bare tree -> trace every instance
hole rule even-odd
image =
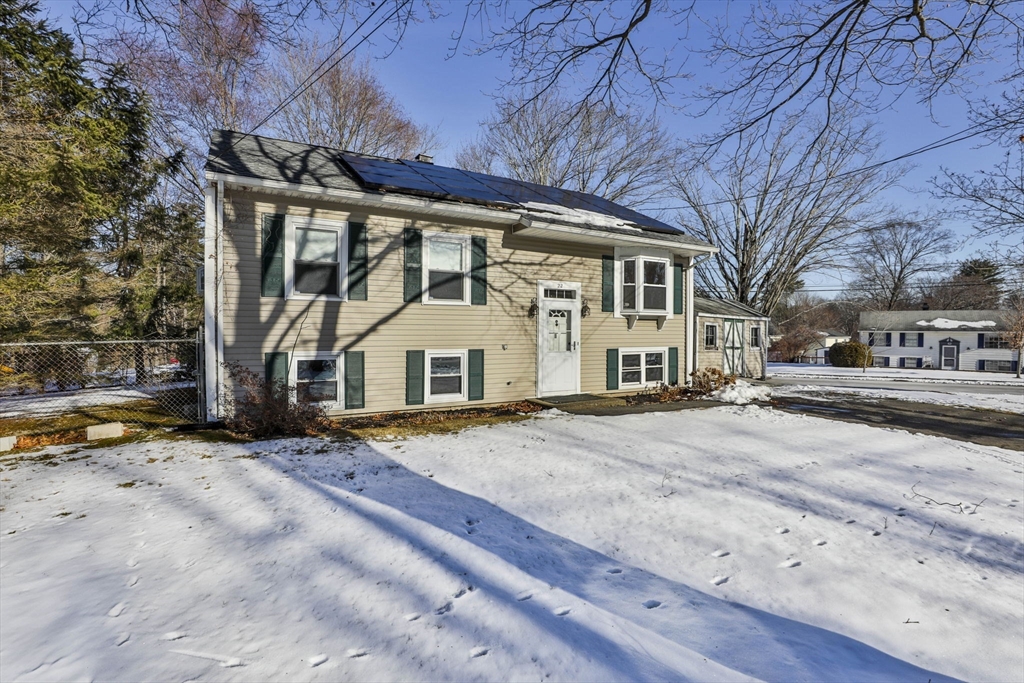
[[[144,34],[125,27],[105,32],[94,41],[100,57],[130,64],[132,78],[151,98],[154,114],[154,135],[165,157],[184,156],[179,183],[193,198],[202,193],[205,182],[203,170],[211,129],[222,128],[247,130],[264,114],[267,107],[260,88],[261,71],[267,59],[267,30],[261,8],[252,0],[233,3],[220,0],[197,0],[185,3],[163,0],[146,5],[148,11],[155,12],[158,5],[165,20],[158,34]]]
[[[499,100],[491,118],[483,124],[484,130],[477,140],[459,150],[456,155],[456,165],[467,170],[504,175],[526,181],[589,193],[628,205],[638,205],[666,195],[671,174],[678,157],[678,146],[654,115],[619,111],[612,107],[600,104],[578,108],[563,95],[550,91],[534,97],[524,94]]]
[[[765,132],[760,130],[750,137],[740,135],[729,149],[722,149],[719,161],[694,163],[676,178],[675,187],[685,207],[679,221],[692,233],[720,247],[718,257],[699,266],[697,276],[702,287],[770,314],[803,274],[835,264],[833,247],[842,246],[862,225],[875,223],[875,212],[869,207],[878,192],[896,183],[900,169],[870,165],[881,144],[869,123],[855,123],[845,115],[842,121],[834,120],[824,135],[818,135],[818,122],[788,119],[769,142],[764,142]]]
[[[850,288],[853,297],[872,310],[895,310],[907,307],[913,294],[912,285],[915,279],[932,269],[938,257],[951,251],[953,232],[938,226],[934,220],[893,219],[859,232],[850,249],[852,270],[856,273],[856,279]]]
[[[1016,291],[1007,298],[1007,304],[1004,314],[1004,320],[1007,326],[1007,333],[1011,347],[1017,350],[1017,368],[1016,377],[1020,379],[1024,360],[1024,291]]]
[[[374,155],[409,158],[418,152],[431,152],[438,143],[434,131],[415,123],[379,80],[367,61],[342,60],[327,71],[306,90],[299,87],[323,63],[331,64],[329,56],[336,51],[336,45],[322,45],[315,40],[283,49],[270,81],[270,91],[275,101],[290,102],[271,122],[271,127],[285,138]],[[301,91],[293,98],[289,97],[296,89]]]
[[[1003,297],[1003,286],[1006,281],[1003,277],[1002,269],[999,265],[987,258],[973,258],[961,262],[954,273],[950,276],[923,278],[919,285],[921,299],[933,310],[982,310],[998,308]]]

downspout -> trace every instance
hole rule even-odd
[[[695,337],[696,315],[694,308],[693,279],[693,273],[696,266],[701,262],[711,257],[714,254],[704,254],[696,257],[689,257],[685,275],[686,326],[687,350],[685,357],[685,384],[689,386],[692,382],[691,373],[695,370],[697,362],[697,351],[698,345]]]

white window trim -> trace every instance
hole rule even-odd
[[[343,301],[348,299],[348,237],[349,223],[345,221],[295,216],[287,216],[285,230],[285,257],[284,270],[286,299],[307,300]],[[295,234],[296,228],[306,228],[336,231],[338,242],[339,266],[339,295],[312,294],[296,292],[294,288]]]
[[[720,350],[720,340],[719,325],[715,323],[704,323],[703,336],[702,335],[701,346],[704,351],[714,350]],[[707,327],[711,327],[715,329],[715,346],[708,346],[706,342],[707,334]]]
[[[289,391],[291,403],[297,403],[297,388],[298,384],[297,373],[297,365],[300,360],[335,360],[337,365],[338,400],[334,401],[313,402],[314,405],[318,405],[327,410],[344,410],[345,379],[344,374],[344,352],[297,352],[291,354],[292,358],[289,363],[288,386],[296,390],[295,392]]]
[[[472,235],[444,232],[430,232],[424,231],[422,235],[421,278],[421,303],[425,305],[445,305],[466,306],[471,305],[470,290],[470,284],[472,249]],[[428,241],[434,238],[439,238],[449,241],[457,241],[462,243],[463,281],[462,300],[431,300],[429,289],[429,252]]]
[[[670,251],[652,249],[615,247],[614,252],[614,309],[613,316],[619,318],[646,319],[656,318],[669,319],[674,318],[674,282],[675,272],[673,255]],[[634,311],[622,311],[623,266],[621,262],[632,258],[662,261],[666,263],[666,310],[658,310],[638,309]],[[638,263],[637,274],[637,303],[642,305],[642,286],[643,270],[642,265]]]
[[[424,403],[450,403],[464,401],[468,401],[468,349],[444,350],[427,349],[425,353],[424,368]],[[462,381],[460,394],[444,394],[433,396],[430,387],[430,358],[438,356],[461,356]]]
[[[669,364],[668,351],[668,347],[646,347],[642,348],[619,348],[619,367],[618,372],[619,388],[629,388],[627,389],[655,387],[661,384],[668,384]],[[622,360],[624,355],[633,355],[636,354],[641,354],[641,369],[644,381],[640,383],[625,383],[621,380],[624,369]],[[647,353],[663,353],[663,378],[659,381],[646,382],[646,365],[644,355]]]
[[[749,329],[749,334],[748,343],[750,348],[757,348],[759,349],[763,347],[763,336],[761,333],[761,325],[751,325]],[[755,346],[753,343],[753,336],[754,330],[757,330],[758,344]]]

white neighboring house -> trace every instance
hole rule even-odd
[[[1011,347],[1003,312],[995,310],[969,310],[929,311],[873,311],[860,313],[859,340],[872,347],[875,366],[894,367],[936,368],[947,370],[970,370],[996,372],[1017,372],[1019,352]]]

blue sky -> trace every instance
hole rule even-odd
[[[461,2],[452,2],[449,16],[411,25],[396,50],[387,41],[374,38],[376,44],[365,44],[357,54],[370,55],[383,83],[392,91],[415,121],[438,129],[443,147],[433,150],[437,164],[452,164],[456,150],[477,135],[479,123],[490,114],[492,102],[489,96],[500,91],[502,79],[509,76],[508,65],[495,54],[467,55],[468,40],[453,55],[451,35],[461,26]],[[965,102],[957,96],[945,96],[933,103],[932,114],[909,93],[887,110],[875,116],[884,136],[883,158],[891,158],[968,127]],[[997,148],[962,142],[914,157],[915,167],[905,175],[900,186],[879,199],[903,209],[927,211],[946,207],[927,196],[928,179],[939,173],[939,165],[966,172],[992,167],[1004,151]],[[705,39],[700,26],[691,26],[687,35],[667,21],[642,25],[639,39],[658,50],[674,50],[678,57],[686,56],[685,47]],[[683,140],[718,129],[722,119],[711,115],[699,118],[687,115],[686,103],[680,96],[672,101],[678,108],[660,107],[658,111],[669,131]],[[693,82],[680,84],[680,91],[723,77],[705,65],[700,57],[690,56],[685,67],[694,74]],[[43,5],[45,13],[68,29],[67,14],[72,4],[67,0],[47,0]],[[984,244],[970,240],[949,258],[957,260],[984,249]],[[718,6],[739,16],[746,11],[746,3],[702,5],[702,11]],[[953,218],[945,224],[965,239],[971,236],[970,226]],[[835,276],[823,273],[808,279],[809,285],[826,286],[836,284]],[[985,93],[996,95],[1000,88],[979,79],[977,96]],[[652,108],[653,101],[635,101],[634,107]],[[471,36],[480,36],[479,30],[470,29]]]

